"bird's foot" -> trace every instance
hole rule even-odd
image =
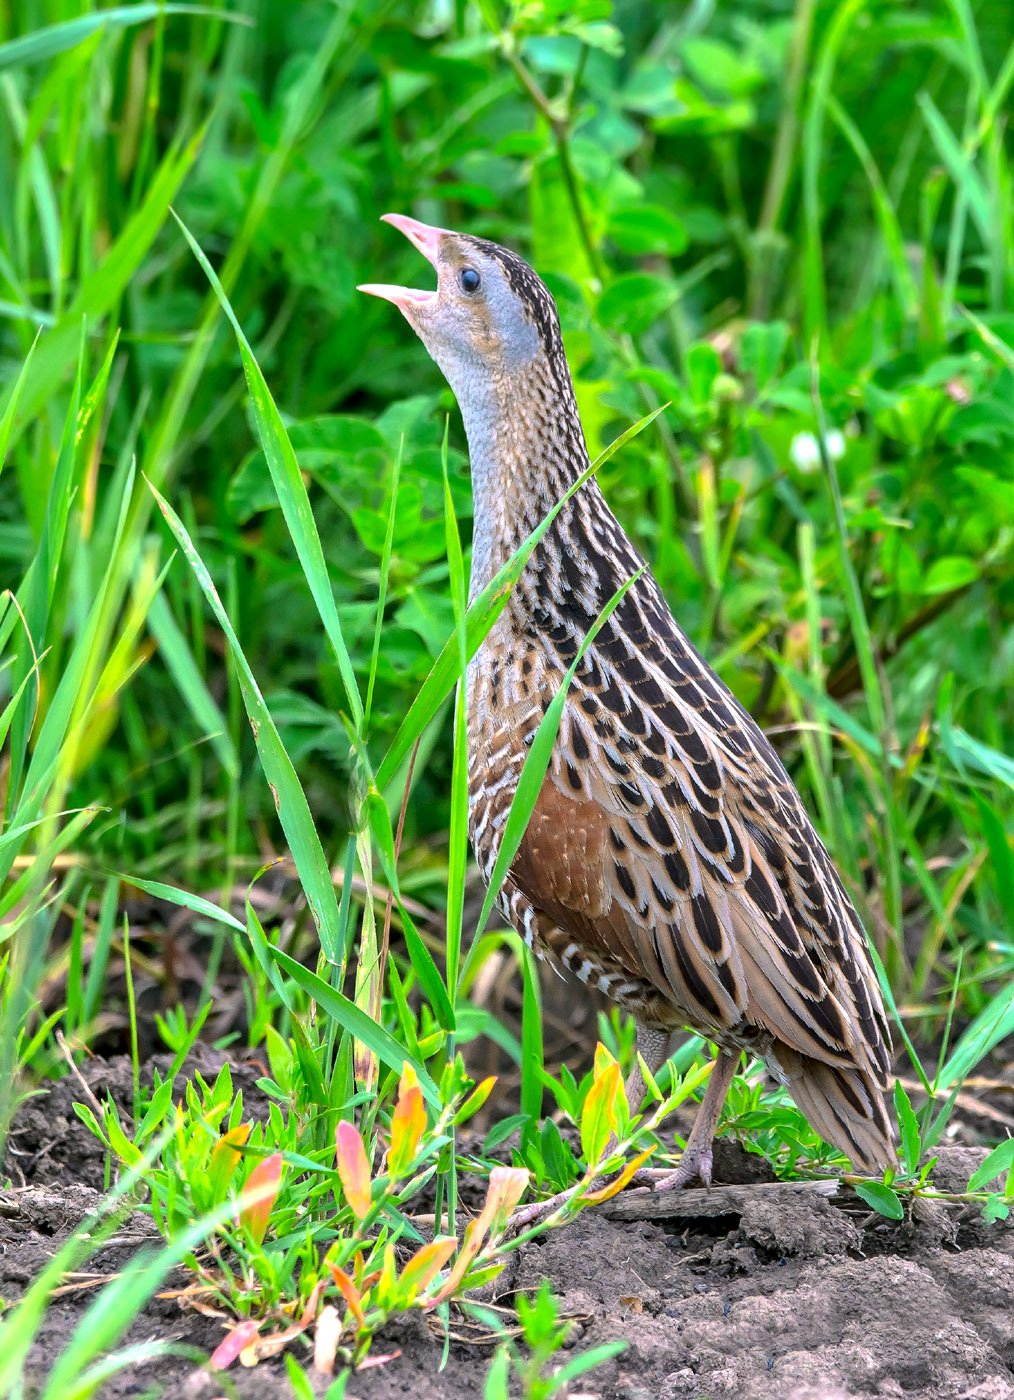
[[[530,1203],[515,1210],[508,1223],[505,1233],[506,1238],[513,1238],[525,1230],[540,1224],[571,1199],[573,1191],[565,1191],[545,1200]]]
[[[575,1199],[579,1188],[575,1186],[542,1201],[535,1202],[519,1207],[510,1218],[506,1231],[506,1238],[513,1238],[524,1230],[540,1224]],[[595,1203],[587,1200],[587,1196],[592,1196],[615,1179],[616,1173],[610,1172],[596,1177],[590,1185],[586,1185],[581,1197],[590,1205]]]
[[[710,1187],[712,1179],[713,1155],[711,1143],[704,1145],[688,1145],[676,1169],[661,1172],[657,1169],[643,1169],[634,1176],[633,1183],[647,1187],[656,1192],[682,1189],[698,1181],[705,1187]]]
[[[711,1185],[713,1161],[712,1144],[688,1144],[678,1166],[673,1170],[642,1168],[630,1179],[633,1187],[645,1187],[656,1192],[682,1189],[697,1181],[707,1188]],[[573,1199],[575,1193],[572,1189],[557,1194],[545,1200],[528,1204],[517,1209],[508,1222],[505,1238],[513,1238],[525,1230],[542,1223]],[[600,1177],[593,1183],[592,1190],[600,1189],[609,1178]]]

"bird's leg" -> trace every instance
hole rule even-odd
[[[631,1118],[641,1106],[646,1086],[637,1056],[642,1059],[654,1077],[671,1055],[680,1034],[644,1025],[638,1022],[636,1026],[636,1051],[634,1063],[625,1083],[625,1093]]]
[[[713,1140],[720,1114],[739,1061],[739,1052],[732,1053],[722,1050],[716,1060],[678,1167],[667,1175],[651,1180],[654,1191],[679,1189],[698,1179],[707,1187],[711,1184]]]

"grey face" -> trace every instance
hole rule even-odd
[[[434,300],[410,307],[406,315],[454,389],[458,390],[464,376],[509,374],[523,369],[536,358],[542,348],[538,330],[524,301],[511,286],[501,262],[482,251],[474,241],[446,234],[440,244],[437,261],[438,287]]]
[[[396,303],[443,372],[462,405],[529,367],[547,347],[547,337],[559,331],[554,305],[543,284],[520,258],[494,244],[423,224],[406,216],[386,215],[385,220],[400,228],[437,269],[436,292],[373,284],[359,288]]]

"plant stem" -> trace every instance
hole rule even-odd
[[[748,302],[750,317],[765,320],[769,312],[772,288],[774,237],[778,229],[792,172],[799,125],[799,101],[810,43],[816,0],[796,0],[784,93],[756,236]]]

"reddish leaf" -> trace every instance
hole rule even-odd
[[[215,1349],[208,1363],[209,1368],[213,1370],[223,1370],[229,1367],[240,1355],[243,1350],[255,1340],[261,1323],[254,1321],[246,1321],[231,1330]]]
[[[523,1168],[496,1167],[491,1170],[487,1197],[480,1215],[469,1223],[465,1230],[461,1249],[446,1283],[434,1301],[453,1296],[467,1274],[491,1228],[498,1232],[502,1230],[508,1216],[512,1212],[529,1181],[529,1171]]]
[[[529,1182],[530,1174],[527,1169],[501,1166],[492,1169],[490,1173],[488,1198],[483,1211],[483,1217],[489,1211],[491,1215],[491,1227],[494,1234],[501,1233],[508,1219],[519,1202]]]
[[[258,1245],[262,1243],[278,1193],[281,1180],[283,1162],[282,1153],[275,1153],[257,1163],[250,1175],[240,1201],[240,1220]]]
[[[379,1368],[401,1357],[402,1353],[400,1349],[392,1353],[380,1355],[375,1354],[367,1357],[360,1362],[357,1367],[357,1371],[365,1371],[369,1369]]]
[[[340,1121],[336,1130],[336,1165],[346,1199],[357,1220],[361,1222],[367,1216],[372,1204],[370,1166],[362,1139],[356,1128],[350,1122]]]

